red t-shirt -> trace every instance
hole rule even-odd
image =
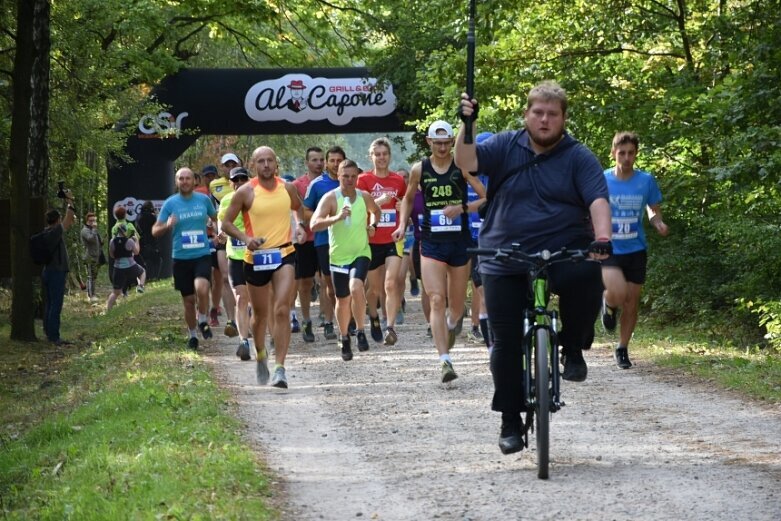
[[[305,173],[293,181],[293,184],[298,192],[303,202],[306,194],[308,187],[311,182],[309,175]],[[311,229],[307,228],[306,242],[310,242],[314,240],[314,234]]]
[[[358,175],[357,188],[369,193],[374,200],[387,193],[392,199],[381,205],[382,215],[375,234],[370,240],[370,244],[385,244],[394,242],[391,236],[393,232],[398,226],[398,222],[396,205],[403,197],[406,191],[406,184],[403,177],[391,171],[386,177],[377,177],[372,170]]]

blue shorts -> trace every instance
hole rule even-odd
[[[451,242],[434,242],[422,240],[421,245],[421,257],[429,258],[446,264],[453,267],[458,267],[466,265],[470,259],[470,255],[466,252],[467,248],[471,246],[471,237],[467,236],[463,236],[459,239]]]

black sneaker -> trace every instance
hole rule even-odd
[[[312,324],[311,320],[307,320],[304,324],[302,335],[304,342],[311,343],[315,341],[315,337],[312,330]]]
[[[498,444],[502,454],[506,455],[519,452],[524,449],[523,430],[523,426],[520,415],[511,415],[503,414],[499,440]]]
[[[199,342],[197,337],[190,337],[187,345],[189,349],[193,350],[197,350],[199,345]]]
[[[353,359],[353,354],[351,348],[351,340],[349,336],[346,336],[341,338],[341,356],[344,361],[349,361]]]
[[[365,334],[363,330],[356,332],[357,346],[359,351],[364,352],[369,350],[369,344]]]
[[[586,381],[588,369],[580,349],[575,352],[567,352],[564,361],[564,370],[562,374],[562,378],[569,381],[578,382]]]
[[[248,339],[243,339],[239,344],[236,354],[242,361],[247,361],[251,359],[249,342]]]
[[[608,306],[603,296],[602,302],[601,321],[603,326],[605,330],[609,333],[615,332],[617,321],[619,314],[619,310],[620,309]]]
[[[333,340],[337,338],[337,335],[334,329],[334,327],[333,323],[329,322],[328,322],[324,324],[324,335],[325,339],[329,340]]]
[[[350,321],[348,325],[348,334],[351,336],[356,336],[356,324],[355,319],[351,317]]]
[[[618,347],[614,350],[614,359],[618,367],[624,369],[628,369],[632,367],[632,364],[628,356],[628,347]]]
[[[201,332],[201,334],[204,339],[208,339],[212,338],[213,335],[211,330],[210,327],[207,322],[202,322],[199,324],[199,328]]]
[[[374,341],[379,343],[383,341],[383,335],[380,321],[379,317],[370,317],[370,334]]]

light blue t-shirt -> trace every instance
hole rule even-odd
[[[330,191],[339,187],[339,181],[336,179],[332,179],[328,173],[324,172],[322,175],[312,181],[309,185],[303,202],[305,207],[313,211],[317,208],[317,206],[324,195]],[[329,244],[328,233],[328,229],[314,233],[314,245],[315,247]]]
[[[661,203],[662,195],[655,179],[652,175],[644,171],[635,169],[631,178],[624,180],[617,178],[612,168],[604,171],[605,177],[608,187],[612,218],[612,241],[614,254],[626,254],[646,250],[647,246],[643,226],[643,216],[647,205],[655,205]]]
[[[158,217],[158,222],[166,222],[171,215],[175,215],[177,220],[172,232],[172,255],[174,260],[186,260],[199,258],[210,254],[210,244],[207,234],[208,217],[216,217],[216,211],[209,197],[198,192],[194,192],[187,199],[179,194],[174,194],[165,200]]]
[[[472,239],[477,245],[481,224],[482,226],[483,221],[477,212],[471,212],[469,215],[469,226]],[[471,203],[479,198],[472,185],[467,183],[467,204]],[[477,177],[483,185],[483,186],[487,188],[488,178],[485,174],[478,174]]]

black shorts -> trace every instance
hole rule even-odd
[[[318,257],[313,240],[302,244],[295,244],[296,256],[296,280],[315,277],[314,276],[318,268]]]
[[[415,277],[418,279],[422,279],[421,270],[421,261],[420,248],[421,244],[420,239],[415,239],[412,249],[412,260],[415,273]]]
[[[330,277],[330,255],[329,250],[330,246],[326,243],[325,245],[315,246],[319,269],[323,276]]]
[[[127,268],[115,268],[112,284],[113,290],[120,290],[124,289],[132,283],[145,272],[142,266],[138,264],[135,264]]]
[[[246,278],[244,272],[244,265],[245,263],[243,259],[228,259],[229,267],[229,280],[232,288],[239,286],[246,285]]]
[[[365,282],[369,269],[368,269],[370,261],[367,257],[359,257],[349,265],[343,266],[331,266],[331,276],[333,281],[336,298],[343,298],[350,295],[350,279],[359,279]]]
[[[471,236],[462,235],[461,237],[450,242],[435,242],[423,240],[421,248],[421,255],[446,264],[452,267],[458,267],[466,265],[469,262],[470,256],[466,251],[472,244]]]
[[[245,279],[247,284],[261,287],[267,285],[271,280],[274,273],[286,265],[295,265],[295,253],[291,253],[281,259],[281,263],[277,268],[270,270],[255,271],[253,265],[245,262],[243,267]]]
[[[395,241],[390,243],[382,244],[370,244],[372,258],[369,267],[369,271],[372,271],[382,266],[384,266],[386,258],[391,257],[400,257]]]
[[[211,254],[194,259],[190,259],[182,260],[174,259],[172,267],[174,282],[174,286],[180,293],[184,297],[192,295],[196,292],[194,282],[196,278],[205,278],[211,285],[211,272],[212,268],[211,261]]]
[[[640,285],[644,284],[646,278],[647,256],[647,250],[643,250],[626,254],[613,255],[602,261],[602,266],[611,266],[620,268],[626,281]]]

